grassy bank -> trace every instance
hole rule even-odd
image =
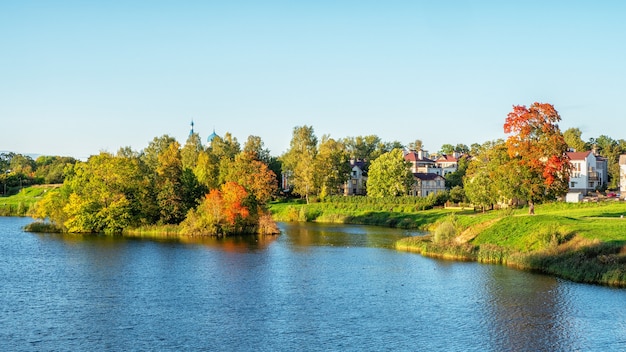
[[[539,271],[575,281],[580,282],[626,287],[626,217],[626,204],[622,202],[575,204],[557,203],[537,206],[535,216],[527,215],[524,209],[513,211],[496,211],[483,214],[457,213],[438,220],[431,228],[431,234],[427,236],[407,238],[397,241],[396,249],[417,252],[427,256],[461,260],[467,260],[508,265],[523,269]]]
[[[314,222],[370,225],[403,228],[425,229],[430,225],[445,217],[452,212],[459,212],[463,210],[447,210],[440,208],[433,209],[432,200],[424,200],[424,198],[409,197],[404,198],[375,199],[363,197],[343,197],[329,202],[319,202],[307,204],[296,201],[270,203],[269,208],[274,220],[286,222]]]
[[[0,216],[27,216],[30,209],[48,190],[60,186],[58,185],[37,185],[23,188],[16,194],[6,197],[0,197]]]

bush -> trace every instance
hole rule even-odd
[[[452,240],[456,235],[456,226],[454,222],[449,220],[447,220],[439,224],[435,230],[433,240],[437,243],[442,242],[446,242]]]

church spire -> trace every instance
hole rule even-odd
[[[191,128],[189,136],[192,136],[194,133],[194,122],[192,118],[190,125],[191,125]]]

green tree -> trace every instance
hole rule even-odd
[[[587,144],[583,141],[581,137],[583,132],[578,128],[569,128],[563,132],[563,137],[568,147],[573,149],[577,151],[583,151],[588,150]]]
[[[137,196],[137,190],[144,185],[144,179],[138,164],[133,159],[116,157],[108,153],[100,153],[99,155],[91,156],[87,162],[75,164],[58,194],[51,196],[41,206],[38,215],[48,215],[53,222],[71,232],[97,232],[116,233],[136,222],[139,209],[144,206],[141,198]]]
[[[198,158],[200,152],[204,150],[200,136],[196,133],[191,133],[181,151],[181,158],[183,169],[189,169],[193,170],[195,168]]]
[[[395,149],[383,154],[372,162],[370,166],[368,178],[368,196],[377,198],[389,196],[398,196],[407,194],[409,186],[413,182],[413,175],[411,174],[409,164],[404,159],[403,151],[399,149]]]
[[[626,151],[621,147],[620,143],[605,135],[598,136],[600,137],[590,139],[590,143],[596,151],[599,154],[607,159],[608,187],[614,189],[619,187],[620,171],[619,160],[619,156]]]
[[[350,169],[347,152],[343,144],[331,138],[327,135],[324,135],[319,145],[317,154],[314,162],[316,178],[316,189],[320,189],[320,195],[323,199],[327,195],[339,194],[341,191],[341,187],[349,177],[350,173]]]
[[[269,165],[271,158],[269,150],[264,147],[264,144],[261,138],[257,136],[250,135],[244,144],[243,153],[248,154],[251,159],[259,160],[264,163]]]
[[[40,180],[37,182],[42,182],[46,184],[58,184],[63,183],[65,176],[65,172],[66,168],[77,163],[76,159],[69,157],[47,156],[40,156],[35,161],[36,166],[35,177]]]
[[[463,185],[466,196],[471,203],[482,208],[484,210],[491,207],[499,202],[507,202],[515,196],[512,190],[515,186],[512,177],[513,174],[509,168],[510,159],[506,145],[502,139],[494,142],[487,142],[477,149],[482,151],[474,156],[469,163],[463,181]]]
[[[205,186],[209,189],[215,189],[219,187],[219,160],[217,156],[213,154],[208,151],[201,151],[198,156],[197,162],[195,168],[194,166],[193,172],[199,182]]]
[[[306,198],[308,204],[310,194],[316,194],[315,183],[315,173],[314,162],[317,152],[317,138],[314,133],[313,127],[306,126],[299,126],[294,128],[289,150],[282,156],[283,172],[289,175],[289,180],[293,188],[293,192]]]
[[[415,151],[419,151],[423,150],[423,144],[422,140],[418,139],[417,139],[413,142],[409,143],[408,148],[410,150]]]
[[[439,154],[450,155],[454,153],[455,149],[453,145],[451,144],[445,144],[441,146],[441,148]]]
[[[176,224],[183,220],[187,209],[182,199],[183,189],[181,180],[183,171],[179,143],[175,141],[169,144],[168,148],[159,153],[157,160],[158,161],[157,170],[157,188],[158,190],[157,199],[160,211],[160,222],[166,224]]]
[[[445,176],[445,181],[447,189],[451,189],[457,186],[463,187],[463,179],[466,173],[469,162],[469,158],[465,156],[461,156],[457,161],[458,166],[456,171],[449,173]]]
[[[169,148],[170,144],[176,142],[175,138],[171,137],[168,135],[164,135],[160,137],[155,137],[143,151],[142,156],[142,160],[149,168],[155,172],[159,163],[158,160],[159,155]]]

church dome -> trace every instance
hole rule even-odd
[[[217,137],[219,137],[215,132],[214,130],[207,138],[207,142],[210,143]]]

